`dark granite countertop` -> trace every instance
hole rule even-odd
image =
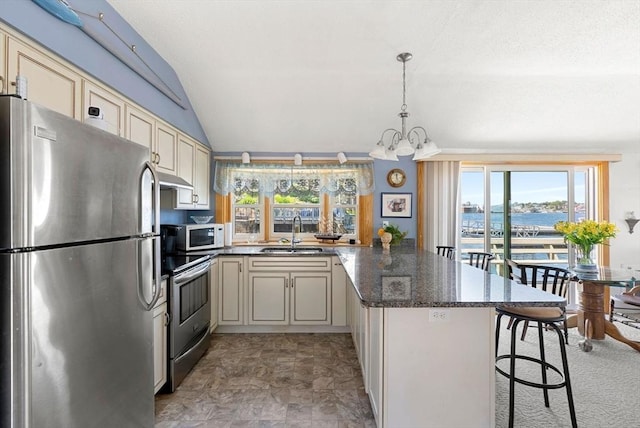
[[[566,306],[566,300],[559,297],[484,271],[466,264],[450,260],[437,254],[412,248],[392,247],[388,253],[378,247],[374,248],[361,247],[357,248],[341,247],[335,249],[363,304],[372,307],[488,307],[506,304],[514,306]]]
[[[285,250],[290,248],[290,244],[285,244],[281,245],[275,244],[270,245],[244,246],[223,247],[225,248],[189,252],[189,255],[209,255],[213,257],[218,256],[266,256],[270,257],[295,256],[332,256],[336,255],[335,247],[325,246],[320,247],[308,245],[296,245],[296,252],[263,252],[263,248],[275,248]],[[321,252],[313,252],[304,250],[311,248],[322,248]]]
[[[363,304],[372,307],[488,307],[506,304],[517,306],[566,306],[566,300],[557,296],[512,281],[470,266],[464,263],[457,262],[427,251],[418,250],[411,246],[393,246],[389,252],[383,252],[381,247],[362,247],[350,246],[322,247],[323,251],[315,253],[300,252],[294,253],[266,253],[261,251],[266,247],[288,248],[288,245],[259,245],[227,247],[213,250],[188,253],[192,255],[229,256],[263,256],[267,257],[296,256],[339,256],[345,269]],[[304,249],[303,244],[297,248]]]

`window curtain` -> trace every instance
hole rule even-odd
[[[342,188],[351,191],[354,185],[359,195],[366,195],[372,193],[374,189],[373,162],[340,165],[312,164],[301,166],[294,166],[279,164],[244,164],[227,161],[216,161],[215,168],[214,191],[222,195],[246,189],[269,195],[277,191],[286,191],[295,180],[318,180],[319,191],[331,194]]]
[[[423,211],[426,215],[423,227],[424,248],[435,253],[436,245],[448,245],[457,247],[458,227],[458,211],[459,203],[458,199],[460,176],[460,161],[426,161],[425,165],[424,184],[425,194]]]

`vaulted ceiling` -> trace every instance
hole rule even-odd
[[[319,1],[267,0],[222,1],[214,0],[107,0],[176,70],[215,152],[370,152],[385,128],[401,126],[398,116],[402,102],[402,64],[395,59],[400,52],[412,52],[413,58],[407,65],[408,126],[422,125],[444,152],[468,151],[489,152],[620,152],[640,145],[640,0],[506,1],[445,0],[441,1],[323,0]]]

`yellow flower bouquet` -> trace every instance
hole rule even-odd
[[[604,243],[608,239],[616,236],[618,230],[615,225],[606,221],[583,220],[579,222],[571,222],[559,221],[554,225],[554,229],[562,234],[566,242],[569,242],[575,245],[578,251],[578,264],[593,264],[591,253],[595,245]]]

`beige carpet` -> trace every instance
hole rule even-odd
[[[586,353],[578,348],[579,335],[577,329],[570,329],[567,350],[573,394],[579,428],[623,428],[640,427],[640,353],[627,346],[608,337],[601,341],[593,341],[593,351]],[[521,428],[532,427],[571,427],[565,388],[550,391],[551,408],[545,408],[541,390],[516,384],[515,419],[515,426]],[[508,380],[496,372],[496,427],[508,427]],[[538,330],[529,328],[525,341],[518,340],[518,352],[538,357]],[[561,363],[557,337],[555,333],[548,331],[544,333],[548,360],[560,368]],[[535,381],[540,380],[540,371],[537,365],[524,362],[516,367],[518,376]],[[628,338],[640,341],[640,330],[615,323],[620,331]],[[508,349],[510,342],[509,332],[503,328],[507,323],[503,321],[499,353],[505,353]]]

